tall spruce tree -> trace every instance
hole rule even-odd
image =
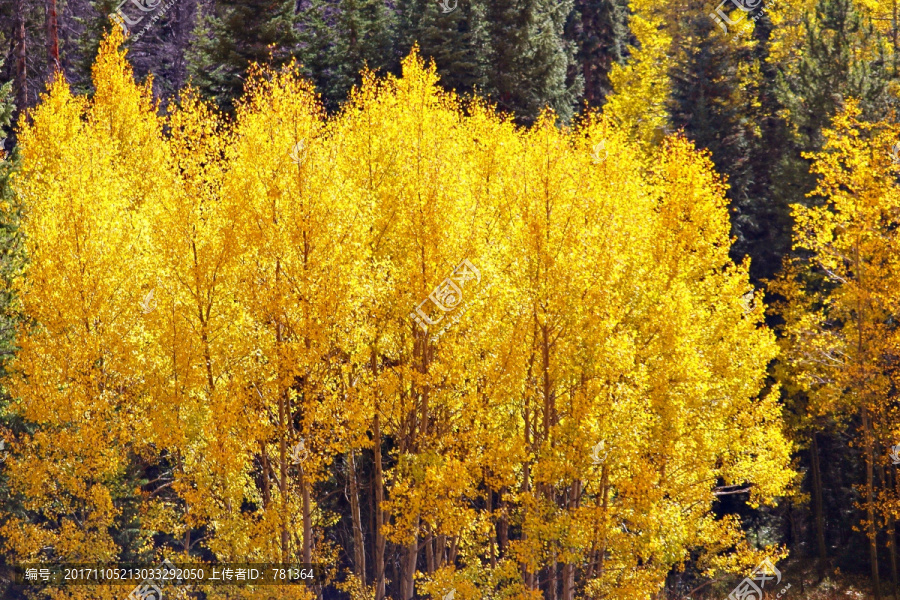
[[[870,118],[884,116],[889,108],[888,83],[892,76],[892,60],[884,55],[884,45],[872,22],[863,16],[852,0],[818,0],[813,14],[805,14],[803,20],[805,36],[803,51],[796,66],[783,64],[779,80],[780,99],[788,109],[788,115],[798,141],[806,152],[821,149],[823,128],[827,126],[845,99],[850,97],[858,99],[864,116]]]
[[[680,51],[670,70],[672,89],[669,109],[673,128],[680,129],[698,146],[709,150],[718,171],[727,177],[733,237],[732,258],[738,261],[751,257],[751,272],[755,278],[771,277],[780,267],[782,257],[790,248],[790,225],[787,199],[777,194],[771,174],[781,167],[779,149],[786,149],[784,124],[777,117],[778,107],[767,91],[760,69],[766,66],[765,53],[766,25],[760,21],[755,30],[755,40],[746,33],[744,38],[732,39],[722,34],[702,3],[692,3],[679,15],[677,39],[683,40]]]
[[[435,0],[401,0],[398,5],[399,19],[399,33],[398,40],[400,53],[407,53],[412,46],[418,45],[423,58],[434,62],[440,76],[442,85],[464,95],[473,93],[476,89],[485,90],[486,58],[484,50],[488,40],[485,19],[487,7],[485,2],[461,2],[450,0],[443,4]]]
[[[12,175],[18,170],[20,163],[17,147],[13,145],[10,151],[5,150],[12,145],[11,132],[15,110],[13,82],[10,80],[0,86],[0,375],[8,375],[7,365],[16,352],[16,327],[22,318],[13,289],[13,280],[21,274],[25,259],[20,228],[22,213],[21,204],[13,192],[11,183]],[[0,453],[10,439],[11,432],[21,431],[26,425],[21,419],[11,416],[8,410],[10,399],[8,392],[4,388],[0,393],[0,446]],[[23,499],[10,493],[6,476],[0,473],[0,511],[10,514],[23,512]],[[15,598],[17,593],[8,578],[0,578],[0,598]],[[10,566],[5,557],[0,562],[3,567]],[[0,72],[4,61],[0,56]]]
[[[11,144],[7,137],[11,133],[13,116],[15,112],[12,80],[0,85],[0,373],[4,370],[5,361],[13,354],[15,330],[14,296],[11,291],[13,278],[19,273],[23,259],[20,242],[19,227],[21,216],[20,205],[12,191],[10,180],[19,162],[17,149],[13,147],[8,153],[5,148]],[[4,60],[0,57],[0,69]]]
[[[296,52],[299,39],[296,25],[295,2],[291,0],[216,0],[201,8],[197,26],[194,31],[195,41],[188,53],[188,68],[194,83],[206,97],[213,99],[220,108],[230,111],[243,90],[246,71],[252,63],[269,64],[280,66],[290,61]]]
[[[525,124],[531,123],[545,107],[549,106],[565,121],[572,116],[583,89],[583,77],[571,68],[575,63],[575,45],[565,37],[565,26],[574,8],[574,0],[556,2],[549,0],[498,0],[487,3],[486,18],[488,43],[484,57],[487,92],[501,110],[514,113],[518,121]]]
[[[298,58],[302,64],[304,73],[314,81],[328,109],[335,110],[347,96],[351,88],[360,82],[360,72],[365,68],[375,71],[395,70],[399,62],[395,52],[396,12],[383,0],[307,0],[300,5]]]

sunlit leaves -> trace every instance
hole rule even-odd
[[[658,133],[658,91],[643,88],[622,96],[617,117],[589,115],[575,128],[561,128],[550,111],[525,131],[478,102],[463,107],[414,53],[404,62],[402,78],[366,78],[341,113],[326,119],[314,91],[291,68],[254,71],[233,121],[223,120],[189,91],[165,119],[154,114],[147,87],[136,86],[112,38],[97,61],[97,97],[77,98],[59,81],[21,134],[25,167],[15,186],[26,205],[31,266],[20,284],[33,327],[20,332],[21,351],[9,383],[18,413],[35,424],[35,433],[14,443],[15,485],[32,513],[6,523],[9,550],[20,556],[35,556],[43,546],[72,559],[208,549],[220,560],[337,560],[332,534],[342,517],[327,502],[337,491],[350,496],[361,467],[382,458],[384,503],[382,531],[398,554],[424,549],[425,573],[400,572],[404,581],[436,594],[457,585],[458,597],[526,597],[553,570],[580,590],[613,598],[646,597],[697,548],[706,550],[709,569],[730,568],[750,557],[736,523],[712,518],[716,485],[746,485],[754,503],[770,501],[784,490],[790,475],[774,394],[758,399],[775,346],[747,280],[747,266],[731,264],[724,187],[708,159],[679,137],[649,144]],[[478,271],[442,309],[430,296],[464,260]],[[136,504],[138,538],[119,548],[113,540],[126,496]],[[369,529],[340,555],[347,560],[374,559]],[[441,323],[425,333],[409,316],[422,305]],[[56,521],[76,518],[91,525],[80,539]],[[651,115],[638,136],[632,129],[638,114]],[[621,72],[636,87],[650,75]],[[347,585],[361,591],[370,580]]]

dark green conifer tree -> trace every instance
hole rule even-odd
[[[485,74],[486,60],[484,49],[487,43],[485,24],[486,3],[478,1],[469,2],[456,0],[401,0],[398,6],[400,27],[398,39],[401,55],[406,53],[417,44],[424,59],[433,60],[440,76],[442,85],[464,95],[468,95],[485,88]]]
[[[298,57],[303,66],[304,73],[314,81],[328,109],[335,110],[345,100],[351,88],[360,82],[360,71],[365,68],[382,73],[394,69],[398,63],[395,49],[396,13],[382,0],[308,0],[301,5],[299,16],[299,44]]]
[[[782,67],[779,82],[780,98],[789,111],[791,123],[798,141],[807,152],[821,148],[821,132],[830,122],[845,98],[859,98],[865,117],[873,118],[886,115],[889,105],[887,85],[892,77],[889,59],[884,54],[884,46],[872,23],[865,20],[851,0],[819,0],[815,8],[815,16],[805,15],[803,19],[806,38],[797,69]]]
[[[298,35],[294,0],[215,0],[202,9],[194,32],[195,40],[188,54],[188,68],[195,86],[222,109],[230,111],[235,100],[242,95],[246,72],[251,63],[270,64],[277,67],[289,62],[297,51]]]
[[[785,125],[777,116],[778,108],[755,69],[766,64],[764,38],[752,43],[749,32],[733,41],[734,30],[726,37],[710,17],[706,6],[697,1],[679,16],[677,39],[685,40],[670,70],[672,92],[669,111],[673,128],[682,130],[699,147],[709,149],[718,171],[727,177],[733,237],[732,257],[738,262],[749,255],[753,274],[756,278],[771,277],[780,266],[782,256],[790,249],[790,226],[788,201],[776,192],[772,174],[782,166],[779,152],[784,149]],[[766,25],[760,21],[755,31],[757,38],[766,36]]]
[[[487,94],[502,110],[514,113],[519,122],[525,124],[533,122],[543,108],[550,106],[564,120],[570,119],[582,94],[583,84],[582,75],[572,68],[575,63],[575,48],[573,42],[565,37],[565,27],[573,10],[574,0],[556,2],[549,0],[497,0],[486,3],[486,32],[488,41],[483,56]]]

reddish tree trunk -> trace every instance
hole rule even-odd
[[[47,13],[48,59],[53,73],[60,71],[58,35],[57,6],[57,0],[48,0]]]

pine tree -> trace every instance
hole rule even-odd
[[[581,74],[573,74],[571,67],[574,63],[574,45],[564,37],[565,26],[574,6],[573,0],[558,2],[550,0],[500,0],[488,3],[486,14],[488,44],[483,59],[486,67],[487,95],[496,102],[500,110],[514,113],[519,122],[532,123],[544,108],[549,106],[565,121],[572,116],[583,87]]]
[[[441,4],[435,0],[405,0],[399,4],[400,23],[399,48],[401,52],[408,52],[417,44],[421,55],[424,59],[434,61],[443,86],[465,95],[472,94],[477,89],[484,90],[486,83],[485,75],[486,61],[483,51],[486,41],[486,23],[485,19],[486,3],[477,1],[452,4]]]
[[[822,132],[847,98],[858,99],[864,116],[870,118],[885,115],[887,107],[887,93],[890,77],[890,61],[884,54],[882,40],[872,21],[865,18],[852,0],[818,0],[814,12],[805,14],[803,18],[804,43],[802,55],[782,66],[779,87],[781,99],[788,111],[787,116],[803,151],[817,151],[822,145]]]
[[[10,133],[15,106],[13,100],[13,81],[0,85],[0,372],[4,377],[8,375],[6,364],[15,355],[15,333],[22,316],[17,304],[17,299],[14,289],[14,280],[21,272],[24,262],[24,256],[21,231],[21,204],[13,192],[11,182],[12,176],[18,169],[20,162],[17,146],[8,152],[4,149],[9,142],[6,137]],[[5,390],[0,395],[0,410],[3,432],[0,436],[4,443],[12,437],[10,433],[21,428],[21,421],[8,414],[9,396]],[[19,499],[11,497],[8,486],[4,482],[0,487],[0,511],[10,513],[22,511],[22,505]],[[0,583],[0,594],[11,596],[13,592]],[[0,70],[4,62],[0,57]]]
[[[300,29],[298,57],[303,66],[303,72],[313,80],[328,109],[335,110],[348,95],[351,88],[361,82],[360,73],[364,68],[381,72],[396,68],[398,58],[394,53],[394,44],[396,13],[382,0],[308,0],[302,4],[298,20]]]
[[[194,32],[195,42],[188,54],[188,69],[192,76],[194,85],[207,97],[213,99],[220,108],[231,111],[237,98],[241,95],[248,67],[253,63],[266,64],[278,67],[288,63],[296,51],[299,38],[296,29],[297,18],[294,10],[295,2],[291,0],[278,0],[271,2],[264,0],[253,0],[246,2],[231,0],[215,0],[203,11]]]
[[[761,68],[766,68],[764,33],[748,31],[745,39],[732,39],[723,35],[707,12],[705,4],[692,2],[683,7],[677,25],[676,39],[683,40],[669,72],[672,84],[669,112],[672,126],[683,131],[699,147],[709,149],[718,171],[728,177],[732,232],[736,239],[731,256],[738,262],[749,256],[753,276],[757,278],[772,276],[780,266],[782,257],[789,249],[790,225],[787,200],[777,194],[771,173],[780,163],[779,149],[783,152],[792,148],[784,143],[786,136],[784,123],[777,116],[778,104],[773,105],[771,95],[764,106],[762,97],[768,90],[761,75]]]
[[[303,73],[314,82],[326,105],[332,108],[342,99],[333,83],[337,78],[337,68],[332,59],[338,41],[336,27],[338,0],[307,0],[300,3],[297,17],[298,27],[298,41],[297,58]]]
[[[17,170],[19,162],[19,154],[16,146],[6,153],[5,146],[9,143],[7,138],[12,126],[12,118],[15,111],[12,80],[0,85],[0,363],[5,362],[13,353],[16,317],[14,303],[13,280],[19,273],[23,265],[22,241],[20,233],[21,205],[11,188],[11,176]],[[0,57],[0,69],[3,65],[3,61]]]

